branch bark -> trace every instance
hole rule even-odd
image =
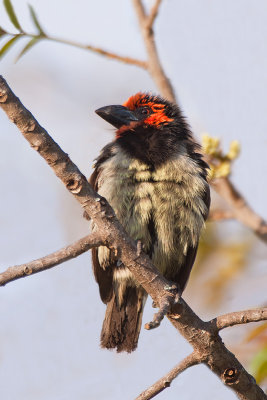
[[[5,271],[0,274],[0,286],[3,286],[12,281],[49,269],[62,263],[78,256],[94,247],[97,247],[105,243],[103,239],[95,232],[85,237],[70,245],[39,259],[32,261],[28,263],[10,267]]]
[[[253,322],[257,322],[267,320],[267,307],[263,307],[265,308],[247,310],[243,311],[229,313],[221,316],[219,316],[214,319],[210,321],[214,326],[217,331],[219,331],[228,327],[229,327],[240,324],[245,324]]]
[[[156,304],[162,304],[168,296],[171,305],[171,296],[166,287],[170,287],[171,283],[161,276],[147,255],[140,251],[135,243],[127,234],[116,218],[114,212],[106,200],[95,193],[85,178],[69,158],[38,123],[11,90],[4,79],[0,76],[0,106],[17,126],[30,145],[42,156],[92,219],[97,227],[98,233],[108,247],[116,251],[124,265],[128,267],[138,281],[152,298]],[[224,345],[218,333],[214,328],[214,324],[202,321],[181,298],[177,304],[172,305],[171,311],[168,315],[169,320],[182,335],[192,346],[195,352],[203,356],[204,362],[227,386],[232,388],[241,400],[266,400],[267,397],[257,384],[235,357]]]

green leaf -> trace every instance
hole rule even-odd
[[[22,35],[16,35],[11,38],[11,39],[6,42],[4,46],[0,49],[0,60],[4,55],[11,47],[21,36]]]
[[[17,57],[15,61],[16,62],[31,48],[41,39],[37,37],[33,37],[26,45],[22,50]]]
[[[40,24],[36,14],[32,6],[30,4],[29,6],[30,14],[34,24],[36,27],[38,31],[40,36],[46,36],[46,35]]]
[[[13,8],[12,4],[10,0],[4,0],[4,5],[6,9],[8,15],[11,21],[15,27],[16,28],[21,32],[23,31],[19,23],[16,15]]]

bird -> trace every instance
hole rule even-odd
[[[160,273],[178,287],[181,294],[185,288],[195,259],[201,232],[208,215],[210,203],[210,191],[207,179],[209,167],[203,159],[200,146],[193,137],[191,130],[179,106],[157,95],[145,92],[138,92],[121,105],[111,105],[99,108],[94,112],[115,128],[114,139],[103,148],[95,162],[94,169],[89,181],[95,190],[111,204],[118,219],[132,239],[141,242],[143,251],[150,257]],[[148,294],[136,280],[128,268],[120,261],[115,253],[106,247],[92,248],[92,260],[94,275],[99,287],[100,296],[106,308],[101,334],[101,347],[129,353],[136,349],[141,327],[143,310]]]

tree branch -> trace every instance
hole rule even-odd
[[[267,307],[263,307],[265,308],[254,309],[230,313],[219,316],[210,321],[214,326],[217,331],[219,331],[228,327],[229,327],[240,324],[244,324],[253,322],[257,322],[267,320]]]
[[[155,0],[155,2],[150,11],[150,13],[148,17],[147,18],[147,29],[149,30],[153,28],[153,25],[156,18],[158,14],[159,8],[161,4],[162,0]]]
[[[210,210],[208,218],[208,222],[221,221],[233,219],[234,219],[234,215],[232,211],[228,210],[218,209],[213,209],[215,210]]]
[[[70,45],[74,47],[86,50],[88,50],[111,59],[112,59],[128,64],[137,66],[141,68],[146,69],[148,68],[147,63],[147,62],[130,57],[118,55],[118,54],[111,52],[95,46],[82,44],[77,42],[72,41],[51,36],[47,36],[46,39],[52,41],[59,43]]]
[[[154,38],[154,34],[152,26],[156,17],[160,1],[156,1],[156,2],[149,17],[146,15],[142,1],[143,0],[132,0],[138,19],[139,24],[143,38],[147,53],[148,58],[147,67],[148,71],[155,82],[159,90],[164,97],[170,101],[176,102],[175,96],[173,88],[162,67],[158,54]]]
[[[17,34],[11,33],[5,31],[5,34],[10,36],[14,38],[21,38],[26,37],[37,40],[36,42],[43,40],[47,40],[58,43],[64,44],[81,49],[90,51],[100,55],[129,65],[133,65],[139,67],[143,69],[147,69],[147,62],[142,60],[137,59],[132,57],[122,56],[116,53],[111,52],[95,46],[89,45],[84,44],[70,40],[48,35],[44,32],[38,35],[29,33],[24,31]],[[22,54],[20,53],[18,57],[19,59]]]
[[[98,233],[108,247],[117,252],[122,263],[129,268],[137,282],[141,284],[156,304],[164,304],[164,298],[169,297],[170,304],[174,303],[175,295],[166,289],[172,285],[158,271],[153,265],[149,257],[138,248],[134,240],[129,237],[115,216],[114,212],[106,200],[94,192],[87,180],[69,158],[38,123],[11,90],[4,79],[0,75],[0,106],[17,126],[23,135],[30,144],[46,161],[92,219],[97,227]],[[235,357],[224,345],[220,337],[211,323],[202,321],[180,297],[179,302],[172,305],[168,318],[174,326],[192,346],[195,352],[203,356],[204,362],[227,386],[232,388],[241,400],[266,400],[267,397],[252,377],[244,368]]]
[[[173,312],[167,316],[175,328],[179,331],[182,336],[186,338],[196,352],[200,354],[204,359],[203,363],[215,373],[229,388],[233,389],[240,400],[266,400],[267,397],[261,389],[257,386],[254,378],[246,372],[244,368],[236,358],[225,346],[216,330],[213,323],[202,321],[184,301],[182,298],[180,302],[172,307]]]
[[[10,267],[5,271],[0,274],[0,286],[3,286],[8,283],[15,280],[40,272],[51,268],[62,263],[78,256],[94,247],[97,247],[104,244],[104,240],[95,232],[79,240],[72,244],[57,251],[46,256],[30,262],[28,263]]]
[[[139,395],[135,400],[147,400],[151,399],[161,392],[165,389],[169,387],[174,379],[189,367],[196,365],[202,362],[203,360],[195,351],[189,355],[170,371],[160,379]]]
[[[212,180],[212,185],[217,192],[226,202],[230,206],[234,216],[236,219],[249,228],[263,241],[267,244],[267,224],[262,217],[261,217],[255,212],[252,209],[247,203],[243,196],[239,193],[227,176],[226,178],[220,178]]]

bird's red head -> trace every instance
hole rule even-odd
[[[95,112],[118,129],[116,133],[116,138],[118,138],[128,131],[135,129],[140,126],[145,128],[148,127],[158,129],[168,124],[174,120],[171,114],[170,105],[169,103],[157,96],[140,92],[130,97],[123,105],[114,105],[100,108]]]
[[[185,120],[178,106],[158,96],[145,93],[137,93],[129,98],[123,105],[114,105],[103,107],[97,110],[96,113],[116,128],[116,143],[130,156],[136,158],[150,165],[159,165],[167,160],[172,158],[182,146],[189,148],[191,153],[197,148],[193,141],[190,129]]]
[[[147,116],[143,121],[143,123],[151,126],[158,127],[165,124],[165,125],[174,120],[166,115],[166,103],[164,104],[161,99],[155,96],[150,95],[139,92],[128,99],[123,105],[129,109],[134,111],[140,109],[142,114]]]

